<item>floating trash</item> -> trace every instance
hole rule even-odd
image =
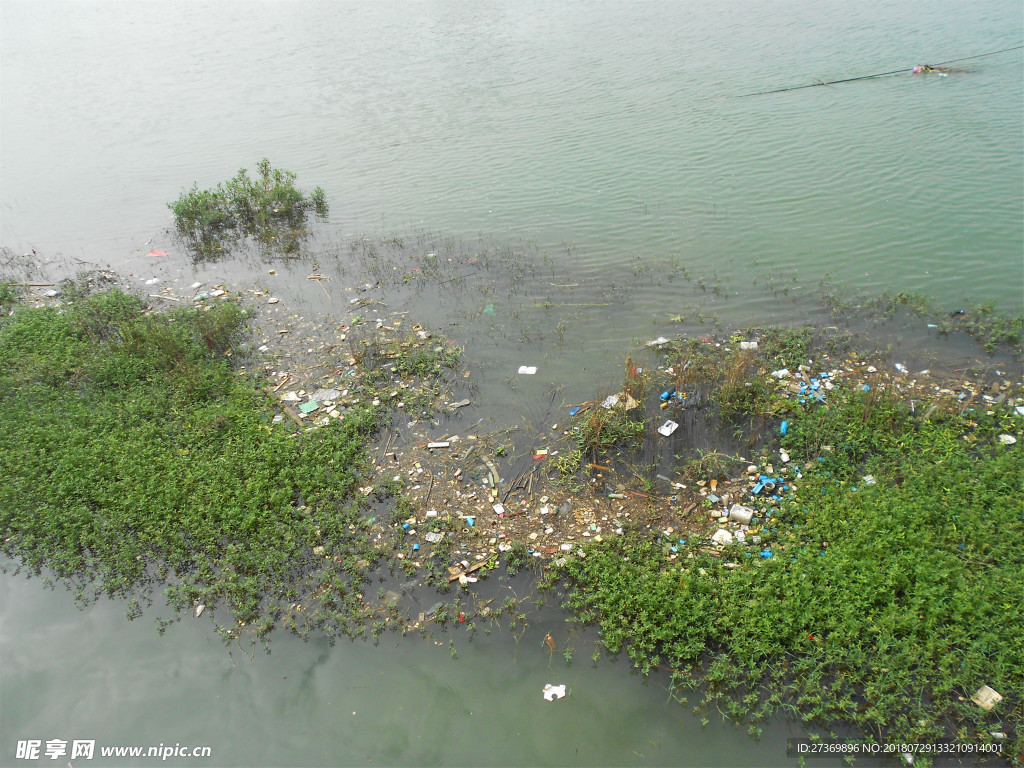
[[[677,429],[679,425],[675,422],[671,420],[667,420],[662,426],[658,427],[657,431],[664,436],[669,436]]]
[[[518,374],[525,375],[532,375],[536,374],[537,370],[537,366],[524,366],[519,366]]]
[[[618,404],[619,400],[617,396],[613,395],[609,395],[601,404],[601,408],[610,409]]]
[[[754,350],[758,349],[758,341],[741,341],[739,346],[743,350]]]
[[[566,696],[566,688],[564,684],[556,686],[551,684],[545,684],[543,691],[543,695],[546,701],[553,701],[562,698]]]
[[[652,347],[662,346],[669,343],[669,339],[662,336],[647,342],[645,346]]]

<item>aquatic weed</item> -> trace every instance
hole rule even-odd
[[[733,719],[762,720],[783,709],[810,723],[846,723],[891,742],[933,742],[941,738],[990,742],[989,730],[1005,730],[1010,753],[1021,750],[1023,734],[1005,724],[1024,720],[1024,628],[1017,618],[1022,607],[1024,521],[1019,508],[1024,457],[1017,446],[1002,446],[996,435],[1021,428],[1012,416],[917,418],[889,395],[833,391],[829,406],[792,414],[783,444],[805,467],[797,494],[772,508],[770,522],[758,530],[774,557],[766,560],[740,546],[716,560],[692,546],[688,559],[667,563],[661,543],[640,532],[586,547],[586,558],[571,558],[562,569],[564,604],[580,623],[598,622],[603,643],[610,653],[625,652],[643,674],[655,668],[671,671],[674,689],[702,688],[705,704],[713,704]],[[983,682],[1006,696],[998,711],[985,712],[969,700]],[[876,477],[872,485],[857,480],[868,472]]]
[[[361,561],[375,557],[362,516],[348,497],[365,462],[361,448],[380,423],[381,410],[370,406],[349,409],[345,420],[294,439],[285,423],[272,425],[273,406],[256,379],[232,371],[227,357],[245,316],[233,303],[217,303],[208,312],[185,309],[165,315],[146,314],[140,300],[111,291],[64,306],[20,311],[0,322],[0,467],[6,480],[0,488],[0,533],[5,553],[33,574],[51,573],[74,588],[82,601],[103,594],[138,598],[128,609],[132,616],[162,587],[171,607],[182,613],[203,604],[216,619],[227,642],[247,630],[266,636],[279,618],[302,634],[319,626],[331,635],[360,633],[362,626],[361,585],[365,577]]]

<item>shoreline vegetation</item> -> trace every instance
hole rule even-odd
[[[134,619],[161,589],[178,616],[208,610],[225,642],[267,637],[274,627],[348,637],[497,620],[504,613],[525,622],[519,601],[470,609],[461,600],[487,572],[542,567],[539,601],[555,597],[577,622],[601,627],[595,656],[625,652],[639,671],[666,670],[678,699],[696,688],[703,717],[714,708],[759,734],[759,723],[779,711],[825,729],[850,726],[881,742],[991,743],[1011,759],[1020,752],[1024,684],[1022,458],[1024,394],[1021,383],[990,371],[973,380],[918,374],[852,351],[849,342],[805,329],[750,329],[729,337],[662,340],[635,353],[655,358],[646,368],[628,358],[617,404],[605,398],[572,405],[560,433],[517,439],[512,428],[487,435],[438,433],[430,419],[466,406],[452,394],[464,378],[462,350],[398,313],[387,321],[368,319],[372,299],[361,300],[318,356],[316,371],[281,371],[246,339],[247,311],[232,292],[165,313],[98,280],[89,291],[64,284],[59,300],[25,307],[6,283],[0,334],[3,551],[21,570],[67,583],[85,603],[103,594],[126,599]],[[748,458],[707,452],[666,466],[655,452],[672,440],[656,432],[661,421],[701,418],[702,412],[750,437]],[[381,567],[415,579],[422,590],[456,591],[456,598],[415,617],[400,607],[398,593],[367,594]],[[396,423],[431,426],[398,444]],[[528,470],[511,479],[508,469],[525,451]],[[1003,696],[995,705],[978,695],[986,686]]]
[[[628,351],[620,390],[556,406],[557,386],[541,428],[513,415],[508,423],[471,423],[478,394],[472,352],[364,292],[349,302],[345,317],[274,316],[275,332],[257,342],[256,326],[279,301],[265,289],[194,288],[195,296],[125,293],[112,273],[99,272],[42,293],[42,283],[0,282],[0,536],[7,569],[68,585],[83,604],[105,595],[125,601],[134,620],[162,593],[174,617],[157,620],[161,631],[178,617],[206,615],[228,647],[269,643],[274,629],[330,638],[464,629],[470,638],[501,620],[526,627],[528,603],[560,602],[572,621],[601,630],[592,658],[625,653],[640,674],[665,673],[679,702],[696,694],[704,722],[713,709],[760,735],[760,724],[780,712],[824,733],[853,732],[882,743],[981,745],[1015,765],[1024,762],[1024,524],[1024,381],[988,364],[965,371],[911,370],[838,328],[746,328],[731,334],[662,336]],[[295,175],[263,162],[256,180],[245,172],[212,190],[191,189],[173,204],[178,234],[198,263],[250,242],[266,257],[299,258],[309,212],[327,215],[322,189],[307,197],[294,188]],[[834,315],[933,318],[937,333],[966,332],[989,352],[1009,348],[1019,362],[1023,321],[981,307],[940,317],[924,296],[902,294],[857,302],[825,289],[825,305]],[[379,286],[434,280],[459,287],[458,267],[490,268],[487,257],[437,258],[432,250],[410,266],[387,263],[364,238],[359,255]],[[484,598],[477,592],[526,569],[538,576],[532,595]],[[429,610],[415,612],[409,594],[442,596]],[[712,450],[699,438],[723,434],[735,450]],[[149,299],[166,299],[177,308],[159,311]]]

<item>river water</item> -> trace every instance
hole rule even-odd
[[[299,174],[300,187],[323,186],[333,211],[317,242],[339,258],[321,268],[335,279],[330,292],[304,279],[307,269],[279,267],[275,289],[291,311],[337,311],[354,238],[399,236],[424,252],[448,242],[466,263],[479,242],[537,267],[520,295],[442,294],[418,305],[488,363],[492,385],[521,362],[541,365],[548,378],[503,393],[484,386],[481,401],[527,409],[556,380],[582,389],[616,376],[626,343],[704,325],[705,313],[723,325],[825,318],[816,294],[825,279],[850,292],[923,291],[951,308],[988,300],[1019,313],[1024,289],[1024,84],[1021,49],[964,61],[946,77],[910,74],[910,68],[1021,45],[1024,11],[1017,0],[863,3],[733,2],[306,3],[0,2],[0,6],[0,245],[64,265],[100,264],[141,280],[269,281],[263,265],[192,265],[168,233],[168,203],[189,185],[211,186],[264,157]],[[669,702],[663,681],[641,682],[621,659],[592,665],[582,635],[573,665],[542,647],[544,631],[565,631],[559,615],[538,616],[522,639],[505,630],[460,643],[453,661],[446,639],[338,645],[276,638],[271,656],[228,654],[205,622],[184,621],[158,636],[150,618],[128,623],[121,604],[102,603],[78,612],[67,595],[6,574],[1,580],[0,765],[14,764],[17,740],[87,738],[105,744],[210,744],[215,757],[189,765],[786,765],[784,739],[797,731],[781,721],[755,742],[715,714],[705,730],[688,709]],[[743,94],[894,71],[894,76],[757,96]],[[539,694],[545,682],[570,684],[571,698],[548,704]],[[160,262],[144,255],[153,247],[171,252]]]

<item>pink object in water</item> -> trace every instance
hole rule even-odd
[[[168,252],[164,251],[157,250],[153,250],[146,255],[153,257],[159,257],[168,255]]]
[[[916,66],[911,72],[915,74],[920,73],[924,70],[922,66]]]

